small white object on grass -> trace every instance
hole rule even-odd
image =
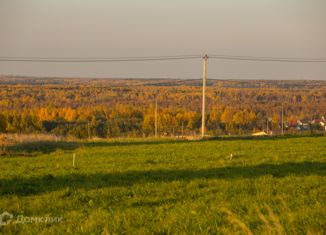
[[[75,169],[75,158],[76,154],[74,152],[73,154],[73,166]]]
[[[233,153],[231,153],[230,155],[230,159],[231,161],[233,157]]]

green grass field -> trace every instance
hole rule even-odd
[[[297,138],[252,139],[221,139],[205,141],[179,141],[163,140],[75,143],[47,143],[13,147],[13,156],[0,156],[0,213],[7,211],[14,216],[9,224],[1,226],[0,233],[5,234],[326,234],[326,137],[301,137]],[[62,221],[55,223],[35,221],[28,223],[21,223],[16,221],[17,216],[32,217],[62,217]],[[72,167],[72,154],[76,152],[76,168]],[[2,219],[8,222],[8,217]]]

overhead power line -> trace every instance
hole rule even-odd
[[[203,57],[200,55],[175,55],[173,56],[162,56],[140,57],[108,57],[100,58],[64,57],[58,58],[42,57],[0,57],[0,61],[5,62],[34,62],[63,63],[84,63],[117,62],[136,62],[157,61],[180,60],[200,59]],[[326,63],[326,58],[299,58],[277,57],[263,57],[245,56],[223,55],[213,55],[215,54],[209,56],[210,59],[228,60],[237,61],[245,61],[268,62],[280,62],[303,63]]]
[[[129,62],[156,61],[177,60],[199,59],[203,56],[197,55],[177,55],[175,56],[166,56],[144,57],[117,57],[95,58],[59,58],[37,57],[0,57],[0,61],[11,62],[71,62],[75,63],[84,62]]]
[[[211,55],[210,58],[211,59],[231,60],[240,61],[247,61],[266,62],[282,62],[301,63],[322,63],[326,62],[326,58],[297,58],[277,57],[262,57],[244,56],[240,56],[220,55]]]

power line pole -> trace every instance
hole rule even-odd
[[[282,110],[281,115],[282,113],[281,118],[281,123],[282,121],[281,125],[282,135],[284,135],[284,107],[282,102]]]
[[[203,89],[202,106],[202,126],[201,135],[203,139],[205,135],[205,107],[206,97],[205,93],[206,87],[206,68],[208,59],[208,55],[206,54],[203,58]]]
[[[88,136],[88,140],[91,140],[90,125],[90,121],[87,122]]]
[[[158,108],[158,103],[156,98],[155,105],[155,136],[156,138],[158,133],[157,132],[157,122],[158,116],[157,118],[158,114],[157,110]]]

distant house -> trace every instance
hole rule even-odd
[[[322,126],[325,126],[326,125],[326,121],[324,117],[324,116],[320,119],[315,119],[311,121],[311,124],[318,124]]]
[[[303,123],[300,124],[302,125],[297,125],[296,129],[300,131],[305,131],[310,129],[310,128],[309,124]]]
[[[326,125],[326,121],[324,117],[320,118],[322,119],[315,119],[311,121],[311,124],[323,126],[321,127],[325,127]]]
[[[319,126],[326,131],[326,118],[325,120],[324,116],[320,119],[315,119],[310,122],[312,125]]]
[[[323,120],[319,119],[315,119],[311,121],[311,124],[318,124]]]
[[[262,132],[256,132],[251,135],[253,136],[267,136],[268,134],[264,131],[260,131]]]
[[[294,120],[291,120],[285,128],[287,129],[289,128],[294,129],[298,131],[305,131],[310,129],[310,127],[308,123],[304,123],[302,120],[296,119],[292,119]]]
[[[291,119],[288,123],[288,125],[291,129],[293,127],[297,127],[300,121],[295,119],[294,119],[292,121]]]

